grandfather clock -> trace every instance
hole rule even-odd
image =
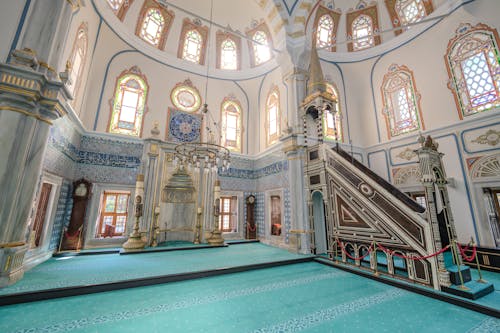
[[[255,196],[251,195],[249,195],[246,199],[246,211],[247,209],[246,222],[247,229],[246,238],[249,239],[256,239],[257,232],[254,218]]]
[[[86,210],[89,198],[90,198],[92,184],[83,178],[73,182],[73,191],[72,195],[73,199],[73,204],[70,221],[67,230],[63,234],[63,239],[61,245],[61,250],[78,250],[81,248],[83,237],[83,227]]]

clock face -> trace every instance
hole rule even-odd
[[[247,198],[248,202],[248,203],[253,204],[255,202],[255,198],[254,196],[250,196]]]
[[[86,195],[87,193],[87,188],[85,184],[82,183],[78,185],[78,186],[75,190],[75,195],[78,196],[82,197]]]

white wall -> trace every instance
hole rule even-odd
[[[23,1],[20,0],[16,1],[3,1],[0,5],[0,15],[1,29],[2,33],[0,35],[0,61],[6,61],[10,51],[11,46],[13,42],[18,28],[20,24],[25,23],[25,21],[21,19],[23,10],[27,0]]]

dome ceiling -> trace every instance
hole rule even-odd
[[[299,61],[293,60],[303,58],[304,50],[319,36],[316,32],[320,17],[326,13],[331,15],[334,32],[331,36],[331,46],[320,48],[320,57],[325,60],[336,61],[358,61],[383,53],[408,41],[424,31],[439,19],[453,10],[450,4],[456,2],[451,0],[337,0],[333,1],[297,0],[213,0],[213,8],[211,8],[212,1],[185,0],[91,0],[98,13],[118,36],[132,47],[162,62],[183,67],[192,72],[204,75],[207,70],[205,66],[208,62],[210,76],[234,79],[244,79],[265,73],[283,62],[281,55],[289,55],[292,62],[299,66]],[[167,27],[164,44],[156,47],[145,42],[138,31],[143,12],[152,3],[158,3],[173,16]],[[181,59],[186,18],[208,32],[208,19],[212,16],[212,23],[208,46],[206,43],[201,50],[207,54],[198,64]],[[239,52],[237,68],[227,69],[220,69],[220,51],[216,52],[222,40],[216,35],[225,31],[233,33],[238,41],[233,45]],[[249,30],[252,34],[260,27],[264,27],[270,36],[273,52],[270,60],[264,59],[261,64],[255,62],[255,44],[250,43]],[[373,22],[372,32],[377,36],[368,43],[355,43],[365,32],[352,31],[353,23],[361,13]],[[392,8],[409,11],[413,7],[421,9],[424,14],[417,19],[420,23],[408,22],[415,25],[408,29],[398,29],[403,23]],[[120,4],[125,3],[129,5],[124,12],[113,11],[112,3]],[[357,44],[362,45],[356,50]]]

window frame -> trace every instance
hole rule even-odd
[[[135,34],[142,40],[151,46],[159,49],[164,50],[168,34],[175,16],[174,12],[167,9],[160,5],[156,1],[150,0],[145,0],[137,20]],[[152,43],[148,40],[142,37],[142,33],[146,16],[149,11],[154,9],[157,10],[162,14],[164,20],[164,24],[161,30],[159,40],[157,45]]]
[[[235,195],[222,195],[220,198],[219,221],[219,229],[224,233],[234,233],[238,232],[238,197]],[[229,228],[224,228],[223,222],[224,216],[228,216],[229,220]],[[224,208],[224,204],[225,200],[229,200],[229,209],[227,212]]]
[[[280,93],[278,87],[274,86],[270,90],[266,99],[265,109],[266,119],[265,127],[266,131],[266,137],[267,147],[277,142],[280,136],[281,120],[280,97]],[[273,95],[276,95],[276,132],[271,135],[270,127],[271,123],[270,114],[270,100]]]
[[[414,76],[412,71],[407,66],[403,65],[399,66],[393,63],[389,68],[388,72],[384,75],[381,86],[381,91],[383,106],[383,112],[386,124],[388,139],[420,130],[425,130],[424,122],[422,117],[420,101],[421,97],[417,90]],[[399,92],[403,88],[409,105],[409,115],[413,120],[415,126],[408,128],[404,128],[396,127],[395,121],[390,119],[396,119],[395,108],[392,98],[394,92]],[[389,87],[393,80],[403,80],[405,85],[398,89],[393,89]]]
[[[81,84],[84,69],[86,64],[88,48],[88,25],[86,22],[82,22],[77,30],[73,45],[72,51],[68,60],[71,65],[70,75],[71,81],[77,81],[75,82],[71,82],[69,88],[73,96],[75,101],[78,95]],[[82,53],[80,67],[79,65],[78,72],[73,76],[75,70],[74,66],[76,57],[78,53]],[[73,78],[76,77],[76,80]],[[78,52],[81,50],[82,52]]]
[[[251,67],[255,67],[260,66],[270,61],[274,58],[273,47],[274,49],[273,39],[271,34],[265,22],[261,22],[261,23],[257,25],[253,28],[246,31],[246,35],[250,38],[247,40],[250,57],[250,61]],[[256,43],[253,41],[254,35],[259,31],[263,32],[267,38],[270,55],[269,59],[263,62],[257,64],[256,60],[256,56],[254,44]]]
[[[377,3],[375,2],[371,5],[365,6],[361,6],[358,8],[353,10],[349,10],[346,15],[346,23],[347,37],[349,41],[347,44],[348,52],[357,52],[365,50],[378,45],[381,43],[381,37],[379,34],[379,27],[378,10]],[[371,28],[372,32],[371,36],[373,39],[373,45],[371,46],[360,49],[354,49],[353,23],[361,16],[368,16],[372,21]]]
[[[242,149],[242,139],[243,135],[242,118],[242,108],[240,103],[234,96],[229,96],[224,99],[221,104],[221,139],[221,145],[232,151],[241,153]],[[236,134],[236,140],[229,140],[234,141],[234,145],[233,143],[228,144],[227,131],[227,117],[228,113],[232,113],[237,115]],[[233,105],[238,112],[231,112],[227,111],[227,105]]]
[[[216,34],[217,55],[216,56],[216,68],[221,69],[232,71],[235,70],[241,70],[241,60],[242,56],[241,47],[241,38],[230,33],[218,30]],[[229,38],[235,44],[236,50],[236,69],[228,69],[222,68],[222,43]]]
[[[329,111],[323,111],[323,136],[326,140],[336,142],[343,142],[343,138],[342,117],[342,112],[338,95],[338,89],[335,84],[327,82],[326,85],[327,92],[328,92],[334,96],[337,102],[337,111],[335,115],[333,121],[336,123],[335,128],[328,126],[328,117]],[[335,135],[335,130],[337,132]],[[337,137],[337,140],[334,138]]]
[[[129,191],[104,190],[101,195],[100,202],[98,217],[98,221],[95,232],[94,238],[101,239],[106,232],[107,231],[102,231],[104,224],[104,218],[107,216],[113,216],[112,226],[114,226],[113,233],[110,238],[117,237],[121,237],[126,235],[127,229],[127,225],[129,221],[129,209],[131,194]],[[118,196],[122,196],[127,195],[126,207],[126,211],[123,213],[118,213],[116,212],[118,204]],[[106,212],[106,200],[108,196],[115,196],[116,199],[113,212]],[[125,216],[125,223],[123,227],[123,232],[119,233],[116,232],[117,218]]]
[[[149,86],[146,78],[136,66],[135,66],[128,70],[124,71],[118,76],[116,80],[113,98],[110,101],[111,109],[107,129],[107,133],[112,133],[132,136],[137,137],[142,137],[142,133],[144,120],[144,115],[147,109],[147,101],[149,90]],[[142,107],[137,107],[134,118],[134,129],[119,127],[120,115],[122,111],[123,105],[122,103],[124,95],[123,88],[129,80],[136,80],[141,87],[138,102],[138,104],[142,97]],[[117,98],[120,97],[120,103],[117,103]],[[120,106],[119,110],[117,109],[118,105]],[[127,130],[131,133],[126,133]]]
[[[397,5],[398,0],[385,0],[385,4],[390,17],[391,23],[394,29],[400,27],[402,28],[394,30],[396,36],[400,34],[407,29],[405,29],[399,14],[396,8],[396,3]],[[434,10],[432,0],[420,0],[424,7],[425,13],[425,17],[429,16]]]
[[[188,61],[196,64],[203,65],[205,64],[206,52],[206,48],[208,36],[208,27],[203,25],[197,20],[192,21],[188,18],[184,18],[182,28],[181,30],[177,56],[180,59]],[[197,63],[186,59],[183,57],[186,40],[187,33],[192,30],[196,30],[196,32],[201,36],[200,55],[199,60]]]
[[[326,15],[330,16],[333,22],[333,28],[331,33],[330,47],[321,49],[332,52],[336,52],[336,43],[337,33],[341,16],[342,13],[336,10],[328,8],[322,5],[319,5],[317,11],[316,9],[316,14],[313,27],[314,27],[313,35],[314,37],[314,42],[317,46],[317,34],[318,30],[319,22],[322,17]]]
[[[444,58],[449,78],[448,87],[452,92],[457,108],[458,113],[461,120],[465,117],[496,109],[500,107],[500,79],[495,79],[495,75],[491,68],[492,64],[488,61],[488,57],[484,50],[484,45],[481,52],[474,52],[468,51],[471,55],[459,62],[455,62],[450,58],[453,58],[455,52],[459,52],[460,47],[460,43],[467,39],[471,39],[477,41],[477,37],[471,37],[477,34],[483,34],[488,43],[481,40],[482,44],[487,44],[489,49],[493,52],[497,61],[500,53],[500,38],[497,30],[479,22],[477,25],[473,26],[469,24],[461,24],[456,31],[454,37],[449,41]],[[471,107],[472,101],[470,96],[470,92],[465,81],[462,65],[463,61],[471,58],[482,52],[485,55],[488,68],[488,72],[493,84],[496,89],[496,100],[492,102],[492,106],[486,108],[482,108],[483,104],[475,107]],[[461,87],[465,85],[465,93],[460,91],[457,87]],[[495,65],[500,69],[500,62]],[[454,73],[459,70],[458,74]]]

